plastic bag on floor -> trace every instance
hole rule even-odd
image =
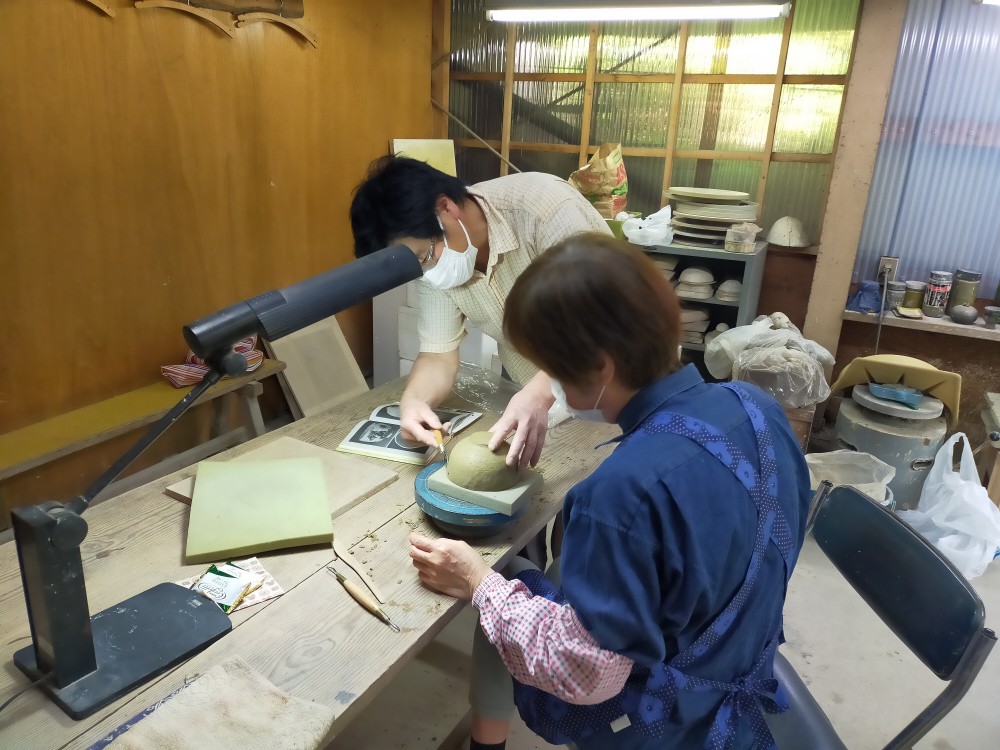
[[[972,451],[964,433],[956,433],[939,449],[923,487],[917,509],[898,512],[898,516],[931,542],[941,552],[969,579],[981,575],[1000,550],[1000,508],[993,504],[979,480]],[[964,441],[959,471],[955,472],[952,467],[953,446],[960,440]]]

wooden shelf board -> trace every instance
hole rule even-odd
[[[954,323],[949,317],[916,319],[900,318],[891,313],[884,316],[883,325],[889,327],[931,332],[990,341],[1000,341],[1000,329],[987,329],[981,316],[975,324],[965,325]],[[877,325],[878,316],[871,314],[866,314],[845,310],[842,320]]]

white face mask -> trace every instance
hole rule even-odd
[[[586,421],[601,422],[606,421],[601,410],[598,407],[602,398],[606,388],[606,383],[602,388],[595,403],[593,408],[588,410],[578,410],[569,406],[566,397],[565,391],[559,382],[554,379],[550,378],[552,393],[559,405],[575,418]]]
[[[423,274],[423,280],[434,288],[445,290],[457,287],[469,281],[472,277],[478,253],[478,249],[472,243],[464,224],[459,220],[459,224],[465,235],[468,246],[464,252],[455,251],[449,247],[445,235],[443,251],[435,266]],[[438,221],[443,233],[444,229],[439,217]]]

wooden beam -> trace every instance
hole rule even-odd
[[[833,154],[793,152],[772,152],[769,159],[773,162],[819,163],[832,163],[834,159]]]
[[[679,127],[679,122],[686,50],[689,34],[689,22],[681,22],[679,30],[677,53],[675,57],[675,69],[671,94],[671,102],[668,117],[668,129],[666,143],[667,152],[665,157],[661,199],[661,207],[667,204],[666,192],[671,185],[673,164]]]
[[[515,52],[516,40],[516,24],[508,24],[505,45],[505,58],[502,123],[501,144],[500,152],[504,160],[510,160],[510,144],[513,115],[512,111],[514,80]],[[507,163],[502,161],[500,167],[501,177],[506,175],[510,172]]]
[[[585,77],[584,99],[582,112],[581,135],[579,150],[579,166],[583,167],[587,162],[591,135],[591,123],[593,107],[599,28],[598,23],[591,23],[589,31],[589,44]]]
[[[787,84],[806,85],[845,85],[849,75],[836,74],[838,75],[822,74],[812,74],[810,75],[787,75],[783,76],[783,83]],[[854,40],[856,42],[857,36],[855,33]]]
[[[795,8],[793,3],[785,21],[778,61],[777,71],[773,79],[773,86],[772,99],[767,132],[764,148],[764,156],[761,166],[756,198],[759,205],[758,217],[763,216],[764,209],[766,186],[772,154],[777,120],[778,115],[784,75]]]
[[[775,75],[767,74],[683,74],[683,83],[724,84],[758,84],[765,85],[773,83]],[[674,83],[676,74],[644,73],[596,73],[594,79],[596,83]],[[565,82],[586,83],[586,73],[522,72],[515,74],[515,81]],[[839,74],[799,74],[783,76],[783,83],[803,85],[844,85],[847,76]],[[452,81],[503,81],[506,74],[499,72],[454,71],[449,75]]]
[[[432,50],[431,73],[431,97],[445,108],[445,111],[434,109],[431,134],[436,138],[447,139],[449,132],[449,121],[446,113],[450,107],[450,54],[451,4],[450,0],[433,0],[432,11]]]
[[[676,150],[674,153],[675,158],[687,158],[699,160],[735,160],[758,161],[764,158],[764,154],[760,152],[728,151],[713,149],[693,149],[691,150]]]

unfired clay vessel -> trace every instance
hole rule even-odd
[[[508,489],[516,484],[519,478],[519,469],[507,466],[505,460],[510,448],[509,443],[503,441],[495,452],[489,451],[488,444],[492,436],[489,432],[482,431],[471,434],[459,443],[449,452],[447,460],[447,477],[455,484],[472,490],[494,492]]]

